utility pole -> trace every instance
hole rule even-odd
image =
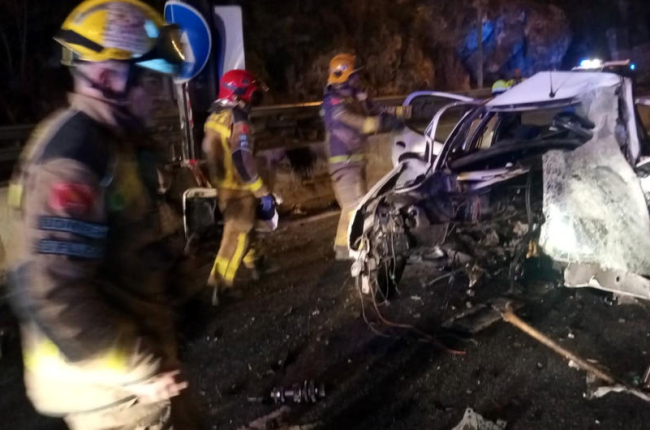
[[[483,5],[481,0],[476,0],[477,18],[477,82],[477,86],[479,89],[483,88],[483,46]]]

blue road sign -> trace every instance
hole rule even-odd
[[[177,24],[181,29],[181,40],[184,45],[184,50],[186,54],[186,60],[182,68],[180,75],[176,80],[177,83],[187,82],[198,75],[206,65],[210,57],[212,45],[211,31],[205,19],[196,9],[189,5],[180,1],[174,0],[170,0],[165,3],[164,14],[165,20],[169,23]]]

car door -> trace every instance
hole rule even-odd
[[[432,91],[419,91],[411,94],[406,98],[402,105],[412,107],[412,117],[405,122],[406,126],[403,130],[392,134],[391,138],[393,166],[397,166],[402,159],[425,159],[427,149],[425,132],[436,114],[440,109],[454,102],[469,102],[476,101],[476,99],[458,94]],[[433,155],[438,155],[443,145],[455,122],[449,119],[436,135],[433,145]]]

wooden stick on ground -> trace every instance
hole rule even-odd
[[[534,328],[522,320],[512,312],[508,305],[505,310],[501,312],[504,320],[518,328],[527,334],[546,346],[565,358],[572,361],[580,368],[595,375],[597,377],[605,382],[612,384],[621,384],[613,376],[609,374],[564,348],[539,331]]]
[[[606,390],[605,393],[612,391],[617,392],[625,391],[643,400],[650,402],[650,396],[646,393],[619,380],[610,374],[597,367],[568,350],[564,348],[542,333],[519,318],[512,310],[509,303],[499,309],[504,320],[513,325],[546,346],[566,359],[572,361],[580,368],[594,375],[598,378],[607,383],[612,385],[611,390]]]

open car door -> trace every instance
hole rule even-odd
[[[400,159],[409,158],[419,158],[424,159],[426,151],[425,131],[438,111],[442,108],[454,102],[472,102],[477,100],[462,95],[450,93],[430,91],[421,91],[410,94],[403,103],[404,106],[411,106],[413,111],[412,117],[406,121],[406,127],[399,132],[395,133],[391,136],[392,152],[392,163],[394,167],[399,163]],[[439,153],[446,138],[446,135],[439,135],[433,146],[433,156]],[[448,129],[447,135],[452,130]]]

